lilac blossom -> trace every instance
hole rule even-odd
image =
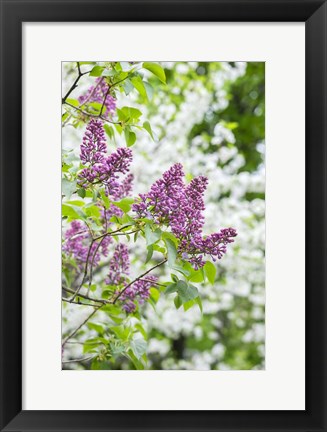
[[[126,279],[126,277],[129,273],[130,260],[129,259],[128,249],[126,245],[119,243],[116,247],[112,258],[109,265],[109,273],[106,282],[109,285],[119,285],[123,283]]]
[[[100,104],[104,104],[105,109],[102,115],[105,117],[111,116],[115,112],[116,106],[116,100],[108,91],[108,85],[103,77],[98,77],[95,82],[95,85],[90,87],[87,91],[85,95],[81,95],[78,99],[81,105],[91,102],[96,102]]]
[[[150,275],[145,278],[137,280],[131,285],[121,294],[120,299],[123,303],[122,307],[127,313],[131,313],[135,311],[136,307],[135,301],[138,300],[139,304],[143,304],[150,296],[150,288],[155,285],[158,279],[157,276]]]
[[[76,260],[76,262],[79,267],[83,267],[89,257],[89,262],[95,266],[99,264],[101,256],[107,257],[109,252],[109,245],[112,241],[111,236],[106,236],[101,240],[101,244],[99,248],[96,242],[92,244],[90,252],[89,251],[91,240],[91,236],[86,225],[81,223],[80,221],[74,220],[71,223],[65,234],[65,240],[62,250]]]
[[[101,160],[81,170],[78,181],[79,185],[86,188],[91,184],[98,183],[102,183],[105,187],[105,192],[107,196],[111,196],[115,199],[119,199],[119,196],[126,192],[130,192],[132,180],[133,178],[129,176],[121,182],[120,179],[120,175],[128,172],[130,164],[132,160],[132,152],[130,148],[120,147],[116,151],[105,157],[102,155]]]
[[[82,163],[85,164],[89,163],[92,164],[100,162],[103,160],[107,150],[105,135],[103,125],[101,120],[97,119],[91,119],[86,128],[86,132],[85,132],[81,146],[81,150],[80,157]]]
[[[203,237],[204,215],[205,206],[203,196],[207,186],[208,181],[206,177],[202,176],[195,177],[188,185],[184,185],[184,176],[182,164],[177,163],[164,173],[161,179],[157,180],[151,187],[148,193],[139,195],[139,201],[133,205],[133,210],[137,213],[138,217],[143,217],[152,218],[155,223],[169,225],[173,233],[179,241],[178,251],[182,259],[189,261],[196,270],[205,264],[204,255],[210,255],[213,260],[220,259],[226,252],[228,244],[234,242],[233,238],[237,235],[236,230],[232,228],[223,229],[219,232]]]

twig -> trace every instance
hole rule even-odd
[[[165,259],[154,266],[142,274],[125,286],[123,290],[119,292],[115,299],[112,302],[112,304],[115,304],[116,302],[125,291],[133,284],[137,281],[141,279],[146,275],[156,268],[167,262],[167,258],[165,258]]]
[[[108,232],[99,236],[94,238],[94,241],[98,240],[108,235],[112,235],[122,231],[126,228],[130,227],[130,225],[126,225],[114,231]]]
[[[77,301],[75,302],[76,301],[71,302],[70,299],[69,299],[62,297],[62,301],[72,304],[82,305],[83,306],[89,306],[94,307],[94,304],[89,303],[85,303]],[[97,301],[95,300],[94,300],[92,301]]]
[[[77,296],[82,298],[88,300],[95,302],[97,302],[103,304],[110,304],[111,302],[107,300],[103,299],[96,299],[91,297],[84,294],[79,293]],[[68,288],[64,287],[62,287],[63,290],[70,293],[74,293],[76,292]],[[72,299],[68,299],[67,298],[68,302],[73,303],[71,300]]]
[[[86,361],[92,359],[97,356],[91,356],[87,357],[76,359],[64,361],[62,361],[62,364],[72,363],[77,362],[81,362]]]
[[[77,61],[78,75],[74,82],[66,94],[62,99],[62,103],[64,104],[69,96],[72,92],[77,86],[78,81],[79,81],[82,76],[87,74],[91,71],[89,71],[82,73],[80,69],[80,63],[78,62]]]
[[[116,124],[120,125],[122,123],[120,122],[115,122],[110,120],[106,118],[101,115],[89,113],[85,111],[84,111],[80,108],[69,103],[70,102],[64,101],[66,102],[62,102],[65,104],[80,112],[84,115],[88,117],[100,118],[104,121],[112,124]]]
[[[108,87],[108,88],[103,101],[100,111],[99,116],[100,118],[102,115],[103,109],[108,95],[110,91],[110,87],[111,88],[109,84]]]
[[[86,319],[74,330],[71,334],[67,336],[62,344],[62,347],[64,347],[68,340],[72,338],[87,322],[88,320],[92,318],[95,314],[103,305],[99,305],[101,306],[95,306],[94,309],[90,315],[88,315]]]

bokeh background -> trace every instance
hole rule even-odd
[[[238,236],[224,257],[217,264],[217,279],[214,285],[204,283],[199,287],[203,305],[203,315],[194,307],[185,312],[182,308],[176,310],[170,297],[161,296],[154,310],[150,304],[144,306],[142,323],[149,335],[147,343],[148,369],[235,370],[265,369],[265,135],[265,65],[261,62],[213,62],[209,63],[187,62],[161,62],[167,77],[166,86],[154,79],[152,97],[146,104],[138,99],[137,92],[117,95],[117,107],[127,105],[141,108],[145,120],[149,120],[155,135],[154,142],[147,133],[139,132],[133,151],[134,158],[131,170],[135,177],[134,195],[147,191],[152,183],[175,162],[181,162],[189,178],[200,174],[208,177],[209,185],[205,194],[206,212],[205,233],[215,232],[224,227],[237,228]],[[82,307],[63,304],[63,334],[74,329],[88,312]],[[72,150],[77,156],[84,128],[64,127],[62,138],[63,151]],[[66,345],[64,358],[77,358],[82,355],[82,341],[92,337],[92,329],[85,328],[79,335],[80,340]],[[71,85],[74,68],[69,62],[63,65],[63,92]],[[143,248],[133,246],[131,250],[131,262],[137,276],[139,258],[144,252]],[[129,367],[127,361],[122,356],[110,369],[124,369]],[[108,144],[109,151],[121,143],[117,133],[113,142]],[[85,365],[72,363],[66,367],[72,369],[84,369]],[[86,79],[83,84],[87,88],[91,82]]]

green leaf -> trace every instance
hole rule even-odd
[[[174,302],[176,309],[179,309],[182,304],[181,298],[180,298],[178,294],[174,299]]]
[[[92,76],[97,77],[101,76],[104,69],[104,67],[100,66],[94,66],[90,72],[89,75]]]
[[[124,130],[125,139],[126,141],[127,147],[130,147],[134,145],[136,141],[136,134],[132,131],[131,131],[129,127],[126,127]]]
[[[168,285],[164,293],[167,295],[172,293],[177,292],[177,283],[173,283],[173,284]]]
[[[106,133],[109,138],[110,139],[114,139],[114,131],[113,127],[108,125],[109,124],[105,124],[104,127]]]
[[[143,65],[143,67],[151,72],[155,75],[165,84],[166,84],[166,76],[164,70],[159,64],[155,63],[148,62],[144,62]]]
[[[76,181],[69,181],[68,179],[64,178],[62,180],[62,193],[69,199],[76,189]]]
[[[216,271],[217,271],[215,266],[212,262],[208,261],[207,261],[204,266],[204,270],[207,277],[209,281],[213,286],[214,284],[216,275]]]
[[[114,201],[113,204],[117,207],[121,209],[125,213],[129,212],[133,203],[134,203],[134,199],[132,198],[123,198],[122,200],[118,201]]]
[[[104,329],[101,325],[89,322],[90,323],[87,323],[88,328],[94,330],[101,335],[104,333]]]
[[[145,225],[145,235],[147,246],[149,246],[157,242],[161,237],[162,231],[159,229],[157,229],[153,232],[149,224]]]
[[[144,87],[145,87],[148,99],[151,100],[153,98],[154,90],[150,83],[149,83],[145,81],[143,81]]]
[[[187,277],[190,276],[190,272],[182,267],[177,265],[174,265],[172,268],[182,274]]]
[[[86,196],[86,192],[84,188],[80,188],[77,190],[77,194],[82,198],[84,198]]]
[[[132,350],[128,350],[130,351],[127,354],[128,358],[133,362],[133,364],[137,370],[144,370],[144,366],[142,362],[138,360],[138,359],[135,355]]]
[[[199,296],[198,289],[194,286],[185,282],[186,281],[179,280],[177,283],[177,291],[182,303],[185,303]]]
[[[151,287],[149,291],[150,291],[150,298],[155,302],[153,303],[157,303],[159,299],[160,295],[160,294],[159,290],[153,287]]]
[[[170,238],[168,239],[172,240],[176,247],[178,246],[178,240],[172,233],[168,232],[163,232],[162,237],[164,239]]]
[[[122,84],[125,94],[128,95],[134,88],[134,87],[130,80],[128,79],[126,79]]]
[[[136,90],[138,91],[142,98],[146,101],[148,100],[147,92],[143,82],[140,76],[138,75],[131,78],[131,81]]]
[[[143,339],[139,338],[137,339],[133,339],[130,344],[132,350],[137,359],[139,360],[146,351],[147,345],[146,341]]]
[[[100,193],[102,200],[106,209],[109,209],[110,205],[110,201],[109,198],[108,198],[103,190],[101,190]]]
[[[62,207],[62,216],[66,216],[71,220],[78,219],[82,219],[84,218],[80,212],[78,210],[80,209],[74,207],[63,204]]]
[[[153,253],[153,245],[149,245],[148,247],[147,245],[147,255],[145,263],[146,265],[149,262],[152,257]]]
[[[85,207],[85,212],[88,217],[93,217],[97,219],[100,218],[101,214],[99,207],[93,204],[88,207]]]
[[[196,297],[196,298],[189,301],[183,304],[184,311],[186,311],[193,307],[194,305],[198,305],[200,309],[200,310],[202,314],[202,303],[200,297]]]
[[[143,124],[143,128],[147,131],[153,140],[154,140],[154,138],[151,126],[149,122],[147,121],[146,120]]]
[[[78,107],[80,104],[78,100],[69,98],[65,101],[71,105],[76,106],[74,107]]]
[[[171,239],[167,238],[165,238],[164,241],[166,245],[167,249],[168,261],[168,265],[171,267],[175,264],[177,256],[177,251],[176,247],[174,243]]]

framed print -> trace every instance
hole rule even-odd
[[[213,430],[326,431],[325,274],[326,5],[324,1],[218,1],[191,2],[111,1],[1,1],[2,34],[1,89],[2,140],[1,147],[1,430]]]

